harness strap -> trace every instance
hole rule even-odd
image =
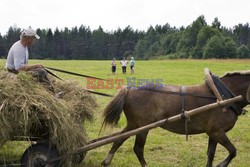
[[[190,120],[190,119],[187,115],[185,109],[185,94],[183,94],[183,86],[181,86],[180,89],[181,105],[181,118],[184,119],[185,119],[185,127],[186,141],[188,141],[188,123]]]
[[[214,96],[203,95],[199,94],[189,93],[184,93],[172,91],[163,90],[159,89],[152,90],[148,89],[144,89],[135,87],[129,87],[132,89],[144,90],[146,91],[155,92],[167,94],[171,94],[181,96],[181,95],[186,96],[201,98],[212,99],[216,99],[214,100],[218,99]]]

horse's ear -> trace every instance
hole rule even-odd
[[[247,90],[246,97],[246,98],[249,104],[250,102],[250,84]]]

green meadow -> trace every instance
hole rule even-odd
[[[40,63],[48,67],[52,67],[106,79],[122,79],[126,82],[127,77],[136,77],[136,79],[162,79],[165,85],[189,85],[198,84],[204,82],[204,68],[207,67],[215,74],[222,76],[226,71],[246,70],[250,70],[250,60],[163,60],[141,61],[136,61],[135,70],[135,74],[131,76],[129,67],[126,74],[122,74],[121,66],[118,61],[116,76],[111,74],[111,61],[93,61],[71,60],[66,61],[50,60],[31,60],[29,64]],[[204,134],[190,136],[188,143],[185,139],[185,136],[175,134],[159,128],[156,128],[149,133],[145,150],[145,158],[149,167],[201,167],[206,165],[207,156],[206,155],[207,150],[208,136]],[[248,167],[250,163],[250,113],[240,117],[233,130],[227,134],[238,150],[237,156],[233,161],[230,166],[235,167]],[[126,121],[123,115],[118,126],[112,129],[106,129],[99,134],[100,129],[102,122],[102,112],[107,103],[112,99],[108,97],[96,96],[99,106],[95,112],[95,120],[92,122],[86,122],[86,128],[88,133],[89,139],[92,139],[118,131],[126,126]],[[125,142],[116,154],[112,162],[111,167],[139,167],[140,165],[133,151],[134,137],[132,137]],[[18,163],[22,154],[30,143],[27,142],[9,141],[0,149],[0,163],[5,164],[14,164]],[[89,151],[85,159],[78,167],[100,167],[101,162],[105,159],[106,155],[111,147],[111,144]],[[58,76],[66,80],[76,80],[85,89],[87,82],[85,78],[54,72]],[[217,149],[214,165],[221,161],[227,156],[227,152],[220,144]],[[119,90],[115,89],[96,89],[96,91],[115,95]],[[5,61],[1,59],[0,65],[4,66]]]

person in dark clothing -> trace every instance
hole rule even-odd
[[[115,58],[113,58],[111,65],[112,74],[115,75],[116,69],[116,65]]]

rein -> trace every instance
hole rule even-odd
[[[192,93],[175,92],[173,91],[158,90],[142,89],[138,89],[141,90],[145,90],[155,92],[170,94],[173,94],[183,96],[189,96],[201,98],[214,99],[218,99],[214,96],[199,95]],[[77,73],[64,70],[54,68],[50,67],[45,67],[45,68],[51,75],[51,72],[47,70],[50,69],[48,70],[53,70],[55,71],[64,73],[77,76],[84,77],[96,78],[97,79],[106,80],[104,79],[95,77],[82,74]],[[108,94],[95,92],[87,90],[88,92],[96,94],[105,96],[109,97],[113,97],[113,96]],[[61,80],[62,80],[62,79],[58,77],[54,74],[52,73],[53,76]],[[131,88],[133,87],[128,87]]]
[[[68,74],[77,76],[82,77],[93,78],[102,80],[106,80],[101,78],[100,78],[87,75],[77,73],[69,71],[58,69],[50,67],[44,67],[44,68],[55,71]]]
[[[47,73],[58,79],[62,81],[65,81],[50,71],[48,69],[56,71],[65,73],[78,76],[85,77],[89,77],[98,79],[102,79],[100,78],[98,78],[85,75],[72,72],[62,70],[49,67],[46,67],[44,68]],[[112,97],[114,96],[109,94],[103,93],[99,93],[101,92],[92,91],[87,89],[83,89],[86,91],[90,93],[102,96],[108,97]]]

